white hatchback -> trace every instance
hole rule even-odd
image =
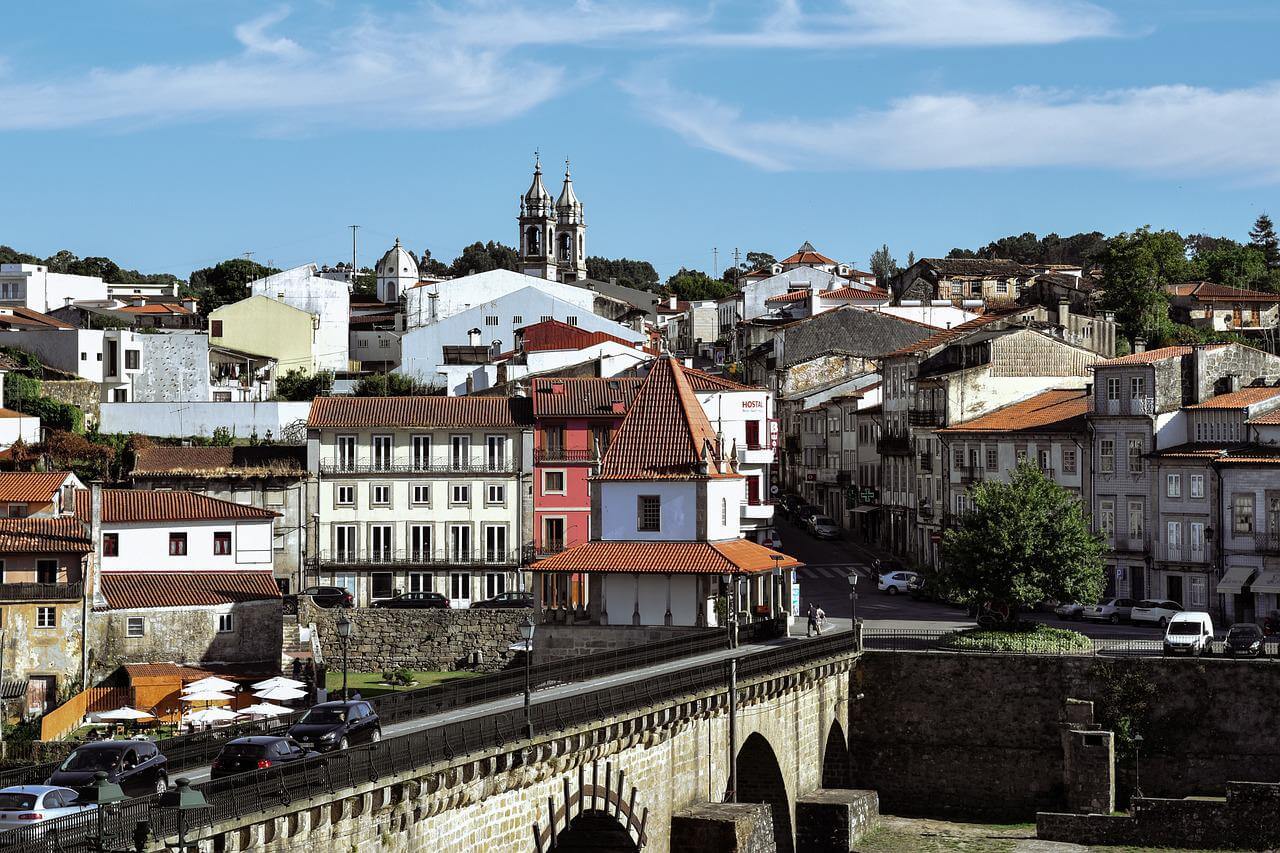
[[[1130,620],[1135,624],[1157,624],[1163,629],[1175,615],[1183,611],[1182,606],[1177,602],[1170,600],[1141,600],[1135,605],[1130,614]]]
[[[895,571],[882,574],[878,579],[877,586],[878,590],[893,595],[908,592],[908,585],[918,577],[917,573],[908,571]]]
[[[43,785],[18,785],[0,789],[0,830],[8,830],[36,825],[43,822],[94,809],[96,805],[79,802],[77,792],[69,788]]]

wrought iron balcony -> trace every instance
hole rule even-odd
[[[906,434],[883,433],[877,443],[877,452],[881,455],[912,455],[913,451],[910,438]]]
[[[958,471],[959,481],[963,484],[970,484],[980,482],[984,476],[984,470],[981,466],[975,465],[958,466]]]
[[[1255,551],[1259,553],[1270,554],[1276,554],[1280,553],[1280,531],[1274,530],[1270,530],[1265,532],[1254,532]]]
[[[82,599],[82,583],[55,583],[15,582],[13,583],[0,583],[0,601],[10,602],[25,601],[74,601]]]
[[[357,568],[370,570],[419,567],[470,567],[519,565],[526,554],[521,550],[493,551],[481,548],[474,548],[469,550],[453,552],[439,551],[362,549],[321,551],[317,561],[320,568]]]
[[[482,475],[492,473],[513,473],[515,469],[514,460],[506,460],[471,462],[466,461],[426,462],[414,464],[399,464],[371,462],[366,461],[358,462],[320,462],[321,475],[343,475],[366,474],[380,475],[401,474],[441,474],[464,473]]]
[[[553,448],[535,448],[534,453],[534,463],[561,462],[594,462],[598,457],[594,450],[588,449],[570,449],[551,447]]]
[[[912,426],[931,427],[941,426],[942,422],[942,412],[934,409],[912,409],[908,411],[908,424]]]

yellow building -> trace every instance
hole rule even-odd
[[[316,350],[318,321],[314,315],[275,299],[259,295],[217,308],[209,314],[209,344],[215,347],[219,346],[272,358],[278,362],[277,375],[281,376],[296,368],[301,368],[307,375],[315,372],[319,354]]]

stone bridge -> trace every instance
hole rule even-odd
[[[201,835],[209,849],[221,851],[353,851],[361,848],[394,851],[661,851],[848,851],[855,835],[877,813],[874,793],[849,790],[851,774],[847,735],[852,671],[858,655],[850,641],[835,645],[824,640],[811,646],[787,644],[777,667],[736,680],[736,730],[731,733],[728,663],[719,678],[700,673],[703,687],[611,716],[424,766],[205,828]],[[737,803],[729,803],[731,736],[737,744]]]

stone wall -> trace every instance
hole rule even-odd
[[[1024,820],[1037,811],[1062,811],[1065,807],[1062,729],[1067,698],[1093,701],[1099,726],[1109,729],[1108,703],[1121,694],[1144,696],[1149,710],[1137,716],[1137,727],[1145,739],[1140,757],[1142,790],[1152,796],[1222,795],[1229,781],[1272,781],[1280,778],[1280,740],[1267,734],[1280,729],[1280,668],[1266,663],[1217,659],[1117,659],[959,654],[867,652],[860,662],[857,690],[864,695],[849,712],[854,787],[877,789],[884,809],[890,812]],[[1133,757],[1117,746],[1117,785],[1123,792],[1132,786]]]
[[[84,412],[86,428],[99,422],[99,410],[101,387],[98,383],[88,380],[60,380],[54,381],[46,380],[41,383],[42,395],[58,401],[75,405]]]
[[[648,644],[677,637],[705,632],[706,628],[688,627],[639,626],[543,625],[539,625],[535,634],[534,647],[535,663],[544,663]]]
[[[511,650],[509,646],[520,641],[519,624],[530,612],[524,609],[397,609],[363,608],[344,611],[320,608],[304,598],[299,601],[299,624],[316,624],[325,660],[332,666],[340,666],[341,648],[336,629],[339,614],[345,612],[354,624],[348,648],[349,668],[353,671],[379,672],[399,668],[424,671],[469,670],[479,672],[493,672],[505,669],[522,660],[521,653]]]

